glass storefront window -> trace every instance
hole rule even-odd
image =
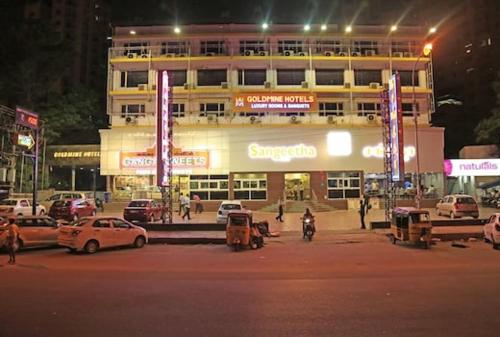
[[[190,193],[191,199],[195,193],[203,200],[225,200],[229,199],[229,192],[228,175],[192,175],[190,178]]]
[[[267,174],[234,174],[234,198],[237,200],[267,200]]]
[[[359,198],[361,194],[360,185],[361,187],[361,176],[360,172],[351,171],[349,172],[328,172],[327,178],[328,198],[331,199],[338,199]]]

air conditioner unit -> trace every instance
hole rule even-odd
[[[264,81],[264,87],[267,89],[271,88],[271,82],[266,81],[265,83]]]
[[[368,114],[366,117],[367,121],[370,122],[374,122],[375,120],[375,115],[373,114]]]
[[[301,83],[301,87],[305,89],[309,88],[309,83],[306,81],[302,81]]]
[[[164,55],[168,58],[172,58],[176,56],[176,54],[174,53],[167,53]]]
[[[379,83],[373,82],[371,83],[369,83],[369,88],[372,89],[378,89],[379,87]]]
[[[324,56],[331,57],[335,54],[331,51],[325,51],[324,54]]]
[[[413,57],[413,53],[411,52],[405,52],[403,53],[404,57]]]
[[[393,58],[394,57],[398,57],[402,58],[404,56],[403,52],[396,52],[392,53]]]
[[[306,52],[300,52],[299,51],[298,56],[308,56],[308,53]]]
[[[245,50],[243,54],[245,56],[254,56],[255,52],[254,50]]]
[[[292,124],[299,124],[300,122],[300,120],[298,120],[297,116],[293,116],[291,117],[289,122]]]
[[[337,124],[337,120],[336,120],[335,116],[328,116],[327,119],[328,124]]]
[[[127,57],[131,59],[133,58],[137,58],[137,55],[139,54],[135,53],[127,53]]]
[[[228,89],[228,82],[221,82],[221,88],[224,89]]]
[[[345,57],[348,56],[347,53],[343,52],[339,52],[337,55],[341,57]]]
[[[283,53],[284,56],[292,56],[296,53],[292,50],[285,50]]]
[[[260,56],[268,56],[269,54],[269,52],[267,51],[259,51],[258,54]]]
[[[376,51],[374,50],[365,50],[365,56],[376,56]]]
[[[353,52],[352,51],[351,56],[356,57],[360,57],[361,55],[361,53],[359,52]]]
[[[351,87],[351,83],[347,82],[344,83],[344,88],[346,89],[350,89]]]
[[[208,52],[203,55],[208,56],[210,56],[208,57],[214,56],[217,54],[213,52]]]
[[[125,119],[125,123],[128,125],[133,124],[137,124],[137,116],[127,116]]]
[[[180,53],[176,55],[179,57],[188,57],[188,54],[186,53]]]
[[[251,116],[250,119],[250,123],[253,124],[257,124],[261,123],[261,122],[260,118],[254,117],[256,116]]]
[[[138,85],[138,89],[139,91],[143,91],[147,90],[147,84],[140,84]]]

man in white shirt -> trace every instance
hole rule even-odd
[[[183,221],[187,215],[188,220],[191,220],[190,213],[190,199],[188,195],[187,195],[183,197],[182,198],[182,202],[181,200],[184,209],[184,213],[182,217]]]

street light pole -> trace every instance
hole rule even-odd
[[[417,103],[416,98],[415,76],[416,68],[422,56],[429,56],[432,49],[432,44],[428,43],[424,47],[413,66],[412,71],[412,106],[414,121],[415,136],[416,160],[416,188],[415,205],[417,209],[420,209],[420,206],[422,195],[420,180],[420,172],[419,149],[418,121]]]

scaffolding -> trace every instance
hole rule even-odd
[[[383,148],[385,187],[384,200],[385,218],[386,222],[391,220],[392,212],[396,203],[396,185],[393,179],[392,164],[392,154],[391,147],[390,126],[389,99],[388,90],[383,90],[380,95],[381,103],[382,128],[383,142]]]

